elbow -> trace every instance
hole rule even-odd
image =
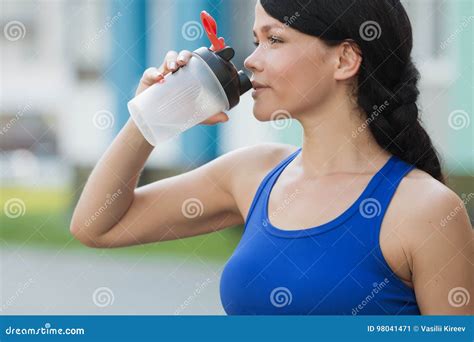
[[[70,228],[69,229],[71,234],[74,238],[74,239],[78,241],[82,244],[88,247],[93,248],[104,248],[103,244],[101,244],[101,240],[95,236],[91,235],[87,232],[88,227],[86,226],[80,226],[71,224]]]

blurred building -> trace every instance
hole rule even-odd
[[[132,98],[142,73],[147,67],[160,65],[167,50],[193,49],[209,44],[201,26],[197,26],[196,37],[184,37],[183,32],[187,24],[199,22],[199,11],[206,10],[216,18],[220,33],[237,52],[234,62],[238,68],[243,68],[243,61],[252,51],[252,30],[255,0],[237,1],[173,0],[115,1],[23,1],[3,0],[1,6],[1,23],[4,34],[0,37],[1,67],[0,121],[3,133],[0,137],[2,183],[66,185],[74,181],[75,170],[84,170],[84,176],[91,169],[128,118],[126,102]],[[473,193],[472,174],[474,169],[473,150],[472,98],[473,22],[472,0],[410,0],[405,2],[414,26],[414,58],[422,73],[421,105],[423,121],[441,154],[453,185],[460,193]],[[279,130],[266,123],[259,122],[252,116],[252,98],[246,93],[238,107],[230,112],[230,123],[213,127],[195,127],[156,149],[147,164],[149,169],[190,169],[237,147],[268,141],[279,141],[297,145],[301,143],[301,128],[296,121]]]

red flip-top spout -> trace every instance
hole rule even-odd
[[[218,51],[224,48],[225,46],[225,42],[223,37],[221,37],[217,38],[217,25],[215,19],[209,14],[205,11],[202,11],[200,16],[203,26],[212,45],[210,49],[214,51]]]

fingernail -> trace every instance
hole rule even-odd
[[[170,62],[169,65],[170,70],[171,69],[175,69],[177,67],[176,62]]]

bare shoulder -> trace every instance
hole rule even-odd
[[[242,147],[229,152],[220,157],[225,161],[229,171],[237,180],[241,176],[249,176],[252,174],[257,174],[268,171],[286,157],[297,150],[299,148],[292,145],[277,143],[262,143],[255,145]]]
[[[260,144],[238,148],[222,155],[201,167],[206,177],[212,180],[212,184],[216,184],[234,198],[235,202],[240,201],[240,195],[242,191],[252,191],[252,188],[261,181],[266,174],[282,160],[298,149],[298,147],[290,145],[278,143],[262,143]]]
[[[418,305],[422,314],[472,314],[474,310],[474,304],[468,305],[468,301],[459,305],[453,298],[460,292],[462,296],[474,292],[474,274],[472,266],[474,262],[474,235],[465,205],[470,200],[474,199],[472,193],[459,196],[452,190],[423,171],[416,169],[407,174],[400,183],[392,202],[390,226],[399,232],[395,235],[402,244],[403,250],[410,265],[411,276],[416,294]]]
[[[405,209],[415,217],[421,217],[434,216],[447,213],[463,202],[462,198],[446,185],[442,183],[424,171],[416,168],[410,172],[403,178],[398,187],[397,192],[400,198],[405,204]]]
[[[468,196],[474,197],[474,194],[465,194],[466,198],[462,198],[446,185],[438,181],[425,171],[418,169],[414,169],[405,176],[400,183],[390,205],[392,213],[396,216],[399,223],[397,226],[398,232],[405,236],[414,249],[417,244],[425,240],[428,235],[435,234],[442,234],[446,233],[446,229],[449,225],[449,234],[451,238],[470,238],[472,234],[472,229],[465,205]]]
[[[277,164],[297,150],[297,146],[278,143],[263,143],[261,144],[239,148],[225,154],[219,158],[225,165],[225,170],[222,175],[228,182],[227,186],[233,197],[242,217],[246,217],[252,201],[257,189],[264,178]]]
[[[287,144],[267,142],[254,145],[242,147],[232,151],[228,153],[234,156],[232,157],[242,159],[243,157],[247,161],[268,161],[277,158],[286,156],[296,151],[299,148],[296,146]]]

